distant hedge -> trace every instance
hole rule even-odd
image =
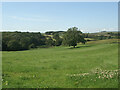
[[[22,32],[3,32],[2,35],[2,50],[5,51],[12,51],[23,50],[27,50],[31,48],[35,48],[39,46],[46,45],[46,41],[47,41],[45,36],[44,36],[40,33],[36,33]]]
[[[1,49],[1,41],[2,43],[2,51],[12,51],[27,50],[33,48],[47,48],[53,46],[59,46],[63,44],[64,44],[64,43],[66,40],[64,36],[65,36],[67,32],[62,31],[58,31],[54,32],[52,31],[44,33],[47,35],[44,35],[39,32],[37,33],[23,32],[19,32],[15,31],[17,32],[2,32],[2,40],[0,37],[0,51]],[[96,33],[82,33],[82,37],[79,38],[84,38],[81,40],[83,40],[82,42],[86,41],[83,39],[86,38],[90,38],[96,40],[111,39],[115,38],[119,38],[120,33],[118,32],[109,32],[105,35],[101,35],[98,33],[94,34]],[[68,36],[70,35],[69,33]],[[69,38],[68,40],[70,40]],[[74,39],[73,41],[75,41]],[[89,41],[88,39],[87,41]]]

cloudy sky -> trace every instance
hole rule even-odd
[[[6,31],[26,31],[39,32],[54,31],[65,31],[69,28],[74,26],[78,27],[81,31],[85,32],[89,32],[108,31],[117,31],[118,23],[118,3],[116,2],[15,2],[3,2],[2,7],[2,22],[3,30]]]

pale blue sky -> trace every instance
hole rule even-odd
[[[117,31],[118,23],[118,3],[116,2],[15,2],[5,2],[2,4],[2,8],[3,22],[3,30],[10,31],[18,30],[19,31],[31,31],[44,32],[52,30],[57,31],[64,31],[71,27],[75,26],[79,28],[81,31],[86,32],[96,32],[105,30],[108,31]]]

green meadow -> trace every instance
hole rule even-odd
[[[3,80],[2,81],[2,87],[5,88],[117,88],[118,86],[118,40],[116,39],[110,39],[108,40],[89,41],[85,44],[77,44],[76,48],[60,46],[58,47],[44,48],[40,48],[22,51],[3,51],[2,54],[2,70],[3,68],[2,76]]]

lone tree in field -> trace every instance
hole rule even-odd
[[[82,32],[80,30],[79,31],[77,27],[72,27],[71,29],[70,27],[64,35],[63,38],[63,45],[67,45],[72,46],[75,48],[76,45],[77,47],[77,43],[81,42],[85,44],[86,41],[85,40],[83,36],[82,37]]]

